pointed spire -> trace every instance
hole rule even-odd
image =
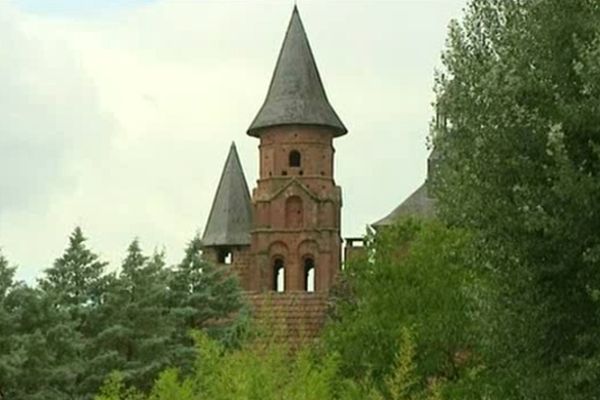
[[[347,132],[345,127],[328,101],[305,31],[296,5],[293,12],[279,56],[266,99],[263,105],[248,130],[248,134],[257,138],[260,134],[259,129],[277,125],[298,124],[320,125],[334,128],[336,136],[341,136]]]
[[[202,240],[203,246],[238,245],[250,245],[250,232],[252,220],[251,200],[247,184],[234,142],[232,143],[219,183],[206,226]]]

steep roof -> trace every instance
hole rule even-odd
[[[247,184],[235,145],[232,143],[219,183],[206,226],[202,240],[203,246],[238,245],[250,245],[250,233],[252,218],[251,200]]]
[[[402,217],[412,216],[426,218],[433,218],[435,215],[435,200],[429,196],[427,188],[427,182],[425,182],[388,215],[380,220],[372,224],[376,228],[384,226],[391,225],[396,222]]]
[[[277,125],[300,124],[319,125],[334,128],[337,137],[345,134],[347,130],[328,101],[300,16],[297,7],[294,7],[292,15],[273,75],[266,99],[263,105],[248,130],[248,135],[258,137],[260,129]]]

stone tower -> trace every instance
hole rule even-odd
[[[345,134],[347,130],[328,101],[298,10],[295,6],[292,15],[265,101],[248,130],[248,135],[259,139],[259,179],[252,195],[253,219],[250,250],[254,258],[245,283],[247,291],[328,291],[340,269],[341,260],[340,212],[342,204],[341,189],[334,181],[334,154],[333,139]]]
[[[334,179],[334,156],[333,139],[347,133],[346,129],[328,101],[297,8],[294,8],[265,101],[246,133],[259,140],[259,177],[251,198],[235,145],[231,146],[219,183],[202,240],[204,258],[218,265],[228,264],[239,277],[241,286],[257,320],[269,321],[284,328],[287,333],[286,338],[291,344],[318,336],[326,318],[330,289],[341,266],[340,210],[342,205],[341,192]]]
[[[295,6],[292,15],[265,101],[246,133],[259,139],[259,178],[251,198],[235,145],[231,146],[221,177],[202,239],[204,258],[216,264],[230,264],[239,277],[242,288],[247,292],[257,294],[269,292],[319,292],[325,297],[341,267],[341,243],[340,228],[341,190],[334,180],[334,156],[333,139],[347,133],[346,129],[328,101],[298,11]]]

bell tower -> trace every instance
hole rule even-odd
[[[247,289],[255,291],[328,291],[340,269],[341,261],[340,211],[342,204],[341,188],[334,181],[334,154],[333,139],[346,134],[347,130],[328,101],[300,16],[295,6],[292,15],[265,101],[247,132],[251,136],[259,139],[259,178],[252,194],[253,222],[251,232],[251,251],[254,261]]]

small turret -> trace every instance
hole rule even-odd
[[[218,186],[211,209],[202,240],[204,252],[208,254],[208,258],[219,263],[232,263],[232,259],[235,255],[234,250],[241,247],[248,247],[250,243],[250,232],[252,225],[252,209],[249,191],[235,145],[232,143]]]

